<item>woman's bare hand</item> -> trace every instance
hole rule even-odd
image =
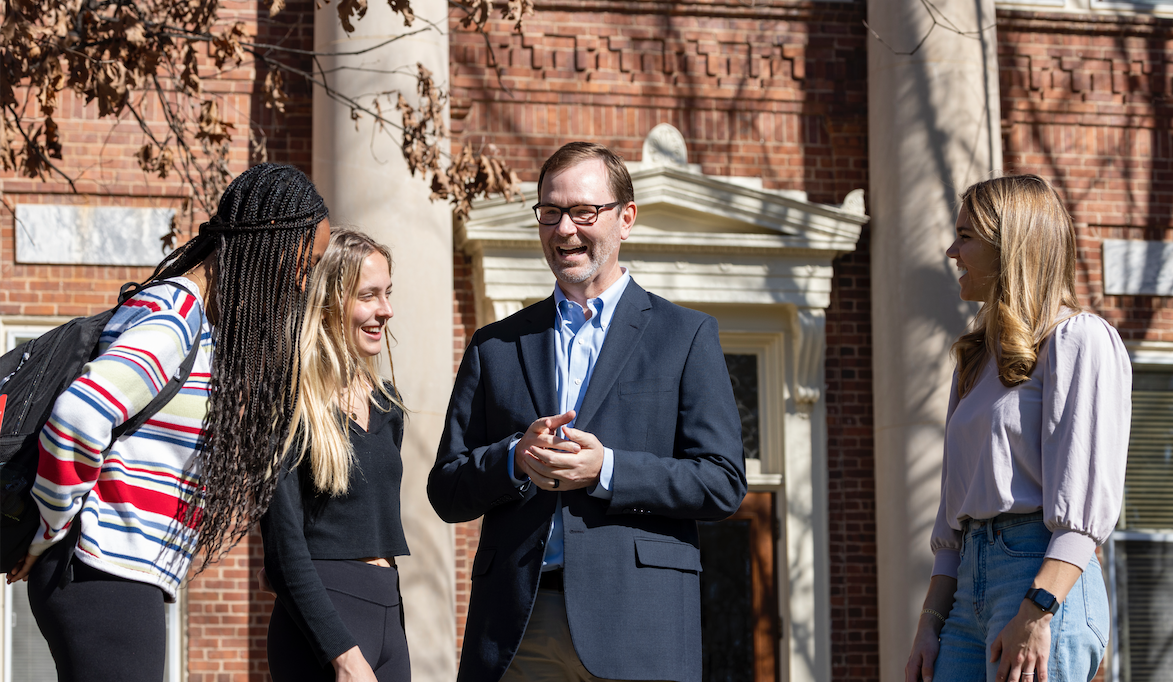
[[[12,584],[18,581],[22,581],[27,580],[29,573],[39,557],[31,554],[26,554],[26,556],[13,566],[6,576],[7,583]]]
[[[1027,600],[1023,600],[1018,613],[1000,632],[991,647],[991,662],[999,662],[997,681],[1002,682],[1047,682],[1047,665],[1051,644],[1050,622],[1052,615],[1043,611]],[[1022,678],[1023,673],[1035,673],[1033,677]]]
[[[331,661],[335,669],[337,682],[377,682],[377,679],[370,665],[363,656],[358,646],[356,645]]]
[[[939,632],[943,623],[935,616],[928,614],[922,614],[914,640],[910,656],[906,665],[905,675],[906,682],[932,682],[935,663],[940,649]]]

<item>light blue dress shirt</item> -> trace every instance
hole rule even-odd
[[[591,378],[595,364],[600,354],[618,302],[632,278],[625,268],[622,276],[597,298],[588,299],[587,304],[593,315],[588,320],[582,306],[566,298],[559,286],[555,287],[554,294],[556,309],[556,384],[560,414],[573,409],[577,414]],[[559,495],[543,560],[543,570],[561,569],[564,559],[564,535]],[[604,456],[598,484],[589,494],[600,499],[610,499],[612,495],[611,485],[614,465],[613,449],[604,446]],[[516,478],[514,470],[515,447],[518,440],[510,445],[508,465],[509,474],[515,486],[523,486],[526,480]],[[568,425],[574,428],[576,420]]]

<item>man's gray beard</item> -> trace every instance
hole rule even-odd
[[[564,270],[559,269],[555,266],[551,265],[551,269],[556,278],[561,281],[568,284],[577,284],[588,280],[598,272],[599,268],[599,264],[592,259],[590,262],[591,267],[577,275],[570,275]]]
[[[586,281],[598,274],[602,264],[608,260],[614,249],[614,245],[596,243],[593,250],[588,246],[588,252],[590,256],[590,266],[580,274],[571,276],[565,270],[561,270],[551,262],[551,254],[557,254],[557,245],[551,247],[550,253],[546,254],[547,262],[556,278],[560,281],[569,284],[578,284]]]

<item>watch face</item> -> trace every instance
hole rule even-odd
[[[1035,604],[1042,610],[1055,615],[1060,607],[1057,598],[1046,590],[1033,588],[1027,592],[1027,598]]]

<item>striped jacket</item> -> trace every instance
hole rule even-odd
[[[33,494],[41,514],[41,525],[29,551],[37,556],[65,537],[72,522],[80,517],[81,526],[76,558],[109,574],[159,586],[172,602],[191,562],[196,533],[179,523],[198,483],[198,473],[189,469],[202,435],[202,424],[207,410],[213,338],[195,284],[184,278],[174,278],[189,291],[168,287],[153,287],[136,295],[119,308],[102,333],[98,356],[58,399],[39,439],[39,462]],[[111,443],[112,430],[147,405],[179,367],[196,338],[201,345],[190,376],[178,394],[136,432]]]

